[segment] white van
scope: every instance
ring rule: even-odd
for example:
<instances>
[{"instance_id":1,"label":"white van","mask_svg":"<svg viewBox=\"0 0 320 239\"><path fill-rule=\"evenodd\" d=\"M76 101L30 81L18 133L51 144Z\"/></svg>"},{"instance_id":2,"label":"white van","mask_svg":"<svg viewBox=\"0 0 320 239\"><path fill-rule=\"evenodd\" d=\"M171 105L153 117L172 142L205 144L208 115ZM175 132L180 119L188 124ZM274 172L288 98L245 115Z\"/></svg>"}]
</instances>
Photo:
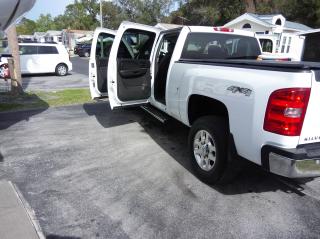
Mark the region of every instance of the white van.
<instances>
[{"instance_id":1,"label":"white van","mask_svg":"<svg viewBox=\"0 0 320 239\"><path fill-rule=\"evenodd\" d=\"M64 46L59 44L47 43L20 43L19 45L20 57L21 73L24 74L50 73L55 73L59 76L64 76L68 74L68 71L72 71L72 64L70 60L68 52Z\"/></svg>"}]
</instances>

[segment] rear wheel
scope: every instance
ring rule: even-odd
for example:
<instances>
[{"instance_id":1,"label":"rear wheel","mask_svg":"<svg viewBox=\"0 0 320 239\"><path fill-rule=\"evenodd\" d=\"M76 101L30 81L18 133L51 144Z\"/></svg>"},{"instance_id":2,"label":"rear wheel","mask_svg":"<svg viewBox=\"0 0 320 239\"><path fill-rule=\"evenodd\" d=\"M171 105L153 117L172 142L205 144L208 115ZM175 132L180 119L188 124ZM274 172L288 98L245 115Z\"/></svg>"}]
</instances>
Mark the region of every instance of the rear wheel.
<instances>
[{"instance_id":1,"label":"rear wheel","mask_svg":"<svg viewBox=\"0 0 320 239\"><path fill-rule=\"evenodd\" d=\"M58 76L63 76L67 75L68 71L68 67L64 64L59 64L56 66L56 70L55 71Z\"/></svg>"},{"instance_id":2,"label":"rear wheel","mask_svg":"<svg viewBox=\"0 0 320 239\"><path fill-rule=\"evenodd\" d=\"M198 119L193 125L190 131L189 136L189 148L190 152L191 164L193 168L195 173L200 179L206 183L210 184L214 184L218 182L225 172L227 161L227 151L228 147L227 132L227 125L224 119L222 118L211 116L206 116Z\"/></svg>"}]
</instances>

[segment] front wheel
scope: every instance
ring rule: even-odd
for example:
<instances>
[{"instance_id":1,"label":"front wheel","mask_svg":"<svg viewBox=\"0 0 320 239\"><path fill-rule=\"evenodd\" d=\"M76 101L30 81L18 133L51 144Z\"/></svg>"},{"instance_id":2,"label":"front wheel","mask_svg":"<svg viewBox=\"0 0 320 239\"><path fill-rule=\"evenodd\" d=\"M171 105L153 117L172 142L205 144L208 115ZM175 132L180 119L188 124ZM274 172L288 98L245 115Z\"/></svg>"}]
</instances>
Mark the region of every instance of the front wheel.
<instances>
[{"instance_id":1,"label":"front wheel","mask_svg":"<svg viewBox=\"0 0 320 239\"><path fill-rule=\"evenodd\" d=\"M68 67L64 64L61 64L57 65L57 66L55 71L58 76L63 76L67 75L68 71Z\"/></svg>"},{"instance_id":2,"label":"front wheel","mask_svg":"<svg viewBox=\"0 0 320 239\"><path fill-rule=\"evenodd\" d=\"M195 122L191 128L189 135L189 147L191 163L195 173L202 181L209 184L213 184L217 183L224 173L226 168L227 160L228 141L227 138L227 126L226 121L222 118L217 117L213 116L206 116L200 118Z\"/></svg>"}]
</instances>

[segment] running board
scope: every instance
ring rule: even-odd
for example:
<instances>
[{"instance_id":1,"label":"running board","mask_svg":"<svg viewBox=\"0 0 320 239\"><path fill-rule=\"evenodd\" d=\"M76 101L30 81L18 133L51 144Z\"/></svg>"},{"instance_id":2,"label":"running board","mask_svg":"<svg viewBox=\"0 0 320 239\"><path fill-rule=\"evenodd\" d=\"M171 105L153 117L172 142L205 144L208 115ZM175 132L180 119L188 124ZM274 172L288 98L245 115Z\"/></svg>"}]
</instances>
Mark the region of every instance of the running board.
<instances>
[{"instance_id":1,"label":"running board","mask_svg":"<svg viewBox=\"0 0 320 239\"><path fill-rule=\"evenodd\" d=\"M169 119L169 116L164 113L156 108L150 105L143 105L145 106L140 106L142 109L151 115L162 123L166 123Z\"/></svg>"}]
</instances>

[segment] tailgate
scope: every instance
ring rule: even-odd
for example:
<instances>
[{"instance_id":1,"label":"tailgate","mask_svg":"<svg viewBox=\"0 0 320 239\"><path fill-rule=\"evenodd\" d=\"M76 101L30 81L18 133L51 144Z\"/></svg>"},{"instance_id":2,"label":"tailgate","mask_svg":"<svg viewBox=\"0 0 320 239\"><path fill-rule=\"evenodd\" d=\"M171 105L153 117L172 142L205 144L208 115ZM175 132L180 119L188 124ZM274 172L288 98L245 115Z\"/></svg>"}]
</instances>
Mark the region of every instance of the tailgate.
<instances>
[{"instance_id":1,"label":"tailgate","mask_svg":"<svg viewBox=\"0 0 320 239\"><path fill-rule=\"evenodd\" d=\"M316 71L314 71L312 82L312 87L308 106L301 134L299 141L299 144L307 144L311 143L320 142L320 70Z\"/></svg>"}]
</instances>

